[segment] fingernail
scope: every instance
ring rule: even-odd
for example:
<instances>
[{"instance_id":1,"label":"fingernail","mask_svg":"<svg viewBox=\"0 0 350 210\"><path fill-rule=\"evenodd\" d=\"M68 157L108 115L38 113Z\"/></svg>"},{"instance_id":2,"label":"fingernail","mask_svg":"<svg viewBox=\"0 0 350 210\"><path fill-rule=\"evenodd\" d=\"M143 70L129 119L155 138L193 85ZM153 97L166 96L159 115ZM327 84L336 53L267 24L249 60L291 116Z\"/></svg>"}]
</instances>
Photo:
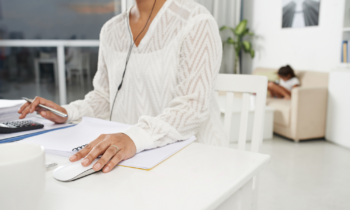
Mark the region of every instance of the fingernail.
<instances>
[{"instance_id":1,"label":"fingernail","mask_svg":"<svg viewBox=\"0 0 350 210\"><path fill-rule=\"evenodd\" d=\"M77 156L75 155L72 156L68 159L71 161L75 160Z\"/></svg>"},{"instance_id":2,"label":"fingernail","mask_svg":"<svg viewBox=\"0 0 350 210\"><path fill-rule=\"evenodd\" d=\"M100 162L99 164L98 162L94 167L95 170L99 170L101 166Z\"/></svg>"},{"instance_id":3,"label":"fingernail","mask_svg":"<svg viewBox=\"0 0 350 210\"><path fill-rule=\"evenodd\" d=\"M89 162L89 158L88 160L87 158L83 160L82 163L83 165L87 165Z\"/></svg>"},{"instance_id":4,"label":"fingernail","mask_svg":"<svg viewBox=\"0 0 350 210\"><path fill-rule=\"evenodd\" d=\"M110 168L107 166L108 167L104 168L104 172L108 172Z\"/></svg>"},{"instance_id":5,"label":"fingernail","mask_svg":"<svg viewBox=\"0 0 350 210\"><path fill-rule=\"evenodd\" d=\"M43 116L46 116L46 112L42 111L44 112L41 112Z\"/></svg>"}]
</instances>

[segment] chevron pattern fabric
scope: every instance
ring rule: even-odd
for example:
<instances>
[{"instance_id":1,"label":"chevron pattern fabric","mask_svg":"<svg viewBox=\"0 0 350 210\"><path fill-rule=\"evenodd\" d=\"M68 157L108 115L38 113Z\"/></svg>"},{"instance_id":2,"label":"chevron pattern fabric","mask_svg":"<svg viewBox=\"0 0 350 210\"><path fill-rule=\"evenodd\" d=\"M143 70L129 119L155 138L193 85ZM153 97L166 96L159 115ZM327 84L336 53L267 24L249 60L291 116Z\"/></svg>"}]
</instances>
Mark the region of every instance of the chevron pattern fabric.
<instances>
[{"instance_id":1,"label":"chevron pattern fabric","mask_svg":"<svg viewBox=\"0 0 350 210\"><path fill-rule=\"evenodd\" d=\"M210 13L202 6L190 0L167 0L152 22L146 34L138 46L133 48L122 87L116 99L112 120L134 126L124 131L135 143L138 152L147 149L158 147L196 135L199 142L213 145L226 146L228 142L225 136L220 120L219 108L214 98L214 86L221 63L222 55L222 44L217 25ZM98 70L93 81L94 90L87 94L84 100L75 101L63 107L67 109L70 121L75 121L87 116L108 119L117 88L121 80L128 51L132 38L130 38L128 21L129 13L125 12L110 20L103 26L100 36L101 42L100 46Z\"/></svg>"}]
</instances>

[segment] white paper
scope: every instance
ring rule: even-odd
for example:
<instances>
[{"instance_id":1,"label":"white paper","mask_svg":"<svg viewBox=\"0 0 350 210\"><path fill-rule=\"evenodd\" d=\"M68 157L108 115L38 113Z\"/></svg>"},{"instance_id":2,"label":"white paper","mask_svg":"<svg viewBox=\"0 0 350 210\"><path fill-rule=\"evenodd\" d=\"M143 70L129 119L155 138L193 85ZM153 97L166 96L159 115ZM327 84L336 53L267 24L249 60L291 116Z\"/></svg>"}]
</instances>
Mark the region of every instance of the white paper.
<instances>
[{"instance_id":1,"label":"white paper","mask_svg":"<svg viewBox=\"0 0 350 210\"><path fill-rule=\"evenodd\" d=\"M102 134L117 133L122 131L131 126L115 122L111 122L103 120L92 118L84 117L81 123L73 127L60 130L54 131L37 136L31 137L22 141L35 143L44 146L46 150L53 150L65 152L70 152L74 148L87 144L94 140Z\"/></svg>"},{"instance_id":2,"label":"white paper","mask_svg":"<svg viewBox=\"0 0 350 210\"><path fill-rule=\"evenodd\" d=\"M19 115L17 112L18 112L18 109L26 102L23 100L6 100L0 99L0 122L10 121L18 119ZM30 115L32 115L31 113Z\"/></svg>"},{"instance_id":3,"label":"white paper","mask_svg":"<svg viewBox=\"0 0 350 210\"><path fill-rule=\"evenodd\" d=\"M7 108L20 105L24 104L27 101L23 100L10 100L0 99L0 109Z\"/></svg>"},{"instance_id":4,"label":"white paper","mask_svg":"<svg viewBox=\"0 0 350 210\"><path fill-rule=\"evenodd\" d=\"M170 144L163 147L153 149L144 151L137 154L133 157L127 160L121 162L119 165L132 167L144 169L149 169L154 167L160 163L176 153L194 141L196 139L193 135L190 139Z\"/></svg>"},{"instance_id":5,"label":"white paper","mask_svg":"<svg viewBox=\"0 0 350 210\"><path fill-rule=\"evenodd\" d=\"M132 125L129 125L92 118L84 117L81 123L73 127L55 131L32 137L22 140L24 142L29 142L44 146L46 152L53 154L67 157L73 154L72 149L89 143L94 140L102 134L116 133L121 132ZM187 140L181 141L158 148L141 152L135 155L133 158L123 161L120 165L138 168L147 169L152 168L180 150L195 140L197 138L193 137Z\"/></svg>"}]
</instances>

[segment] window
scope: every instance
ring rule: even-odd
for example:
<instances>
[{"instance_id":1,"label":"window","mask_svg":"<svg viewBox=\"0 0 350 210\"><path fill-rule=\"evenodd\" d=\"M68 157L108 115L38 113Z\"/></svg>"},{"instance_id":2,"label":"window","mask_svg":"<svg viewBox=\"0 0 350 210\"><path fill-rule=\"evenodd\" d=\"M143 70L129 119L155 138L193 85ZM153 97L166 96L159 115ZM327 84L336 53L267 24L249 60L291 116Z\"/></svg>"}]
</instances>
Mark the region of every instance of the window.
<instances>
[{"instance_id":1,"label":"window","mask_svg":"<svg viewBox=\"0 0 350 210\"><path fill-rule=\"evenodd\" d=\"M112 0L29 0L0 0L0 38L3 39L98 39L100 30L102 26L108 19L112 18L115 14L119 14L121 10L120 0L116 1Z\"/></svg>"},{"instance_id":2,"label":"window","mask_svg":"<svg viewBox=\"0 0 350 210\"><path fill-rule=\"evenodd\" d=\"M103 24L121 11L121 0L17 0L0 0L0 39L5 39L0 46L0 98L9 99L18 99L23 96L32 97L37 95L44 97L57 103L65 104L78 99L82 99L86 93L92 90L92 80L97 70L98 42L90 41L82 47L75 47L68 45L64 45L64 52L57 54L59 43L65 40L79 41L84 40L98 40L100 30ZM64 77L58 75L59 69L64 69ZM44 42L50 42L53 46L42 47ZM7 43L13 43L18 46L15 47ZM32 46L34 41L39 46ZM59 62L59 57L64 59Z\"/></svg>"}]
</instances>

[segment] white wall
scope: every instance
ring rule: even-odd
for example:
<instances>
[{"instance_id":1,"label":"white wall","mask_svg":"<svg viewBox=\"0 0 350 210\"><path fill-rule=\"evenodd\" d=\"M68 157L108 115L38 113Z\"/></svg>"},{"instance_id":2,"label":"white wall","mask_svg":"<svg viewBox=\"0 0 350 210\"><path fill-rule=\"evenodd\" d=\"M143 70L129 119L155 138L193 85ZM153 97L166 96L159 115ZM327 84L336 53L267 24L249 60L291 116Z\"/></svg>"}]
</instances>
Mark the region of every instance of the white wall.
<instances>
[{"instance_id":1,"label":"white wall","mask_svg":"<svg viewBox=\"0 0 350 210\"><path fill-rule=\"evenodd\" d=\"M244 18L248 19L250 28L258 36L253 40L253 44L256 50L256 56L253 60L247 55L243 55L243 73L251 73L252 69L259 67L263 67L278 68L283 65L290 64L294 69L299 70L329 71L340 65L340 55L344 7L344 0L321 0L319 26L313 27L282 29L282 0L244 0Z\"/></svg>"}]
</instances>

